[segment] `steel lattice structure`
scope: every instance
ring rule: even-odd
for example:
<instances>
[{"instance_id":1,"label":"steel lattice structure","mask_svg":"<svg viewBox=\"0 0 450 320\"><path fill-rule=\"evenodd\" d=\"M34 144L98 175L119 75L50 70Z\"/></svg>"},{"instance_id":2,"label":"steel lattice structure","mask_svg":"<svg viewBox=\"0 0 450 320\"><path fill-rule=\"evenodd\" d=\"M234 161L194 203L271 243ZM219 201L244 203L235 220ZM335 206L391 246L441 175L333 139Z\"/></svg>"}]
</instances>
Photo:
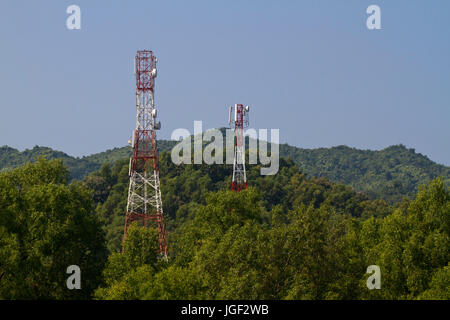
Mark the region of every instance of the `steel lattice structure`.
<instances>
[{"instance_id":1,"label":"steel lattice structure","mask_svg":"<svg viewBox=\"0 0 450 320\"><path fill-rule=\"evenodd\" d=\"M247 188L247 184L245 162L245 147L243 131L243 127L248 127L249 123L249 106L244 107L242 104L236 104L230 107L229 116L229 123L232 124L234 123L235 134L234 139L234 156L233 169L232 186L232 190L236 191L240 191ZM234 113L234 121L233 118L233 111Z\"/></svg>"},{"instance_id":2,"label":"steel lattice structure","mask_svg":"<svg viewBox=\"0 0 450 320\"><path fill-rule=\"evenodd\" d=\"M159 251L165 257L167 257L167 248L163 210L161 196L159 173L156 132L161 126L160 122L156 120L157 114L154 103L154 93L155 79L157 74L156 67L157 60L152 51L147 50L137 51L135 59L136 91L136 108L137 112L136 121L136 128L133 133L132 144L133 154L130 159L129 170L129 175L130 179L128 193L128 198L125 221L123 242L126 240L128 226L134 221L141 221L145 227L149 220L157 225L159 236Z\"/></svg>"}]
</instances>

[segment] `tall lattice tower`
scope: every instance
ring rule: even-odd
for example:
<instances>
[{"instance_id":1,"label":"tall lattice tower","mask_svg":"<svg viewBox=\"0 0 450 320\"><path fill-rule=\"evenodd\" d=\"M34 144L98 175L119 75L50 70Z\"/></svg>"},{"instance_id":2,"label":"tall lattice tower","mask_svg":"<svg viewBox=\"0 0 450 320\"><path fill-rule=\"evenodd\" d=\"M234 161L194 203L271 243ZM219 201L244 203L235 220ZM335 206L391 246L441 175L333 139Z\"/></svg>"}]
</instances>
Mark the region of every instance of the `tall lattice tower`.
<instances>
[{"instance_id":1,"label":"tall lattice tower","mask_svg":"<svg viewBox=\"0 0 450 320\"><path fill-rule=\"evenodd\" d=\"M159 236L159 249L161 254L167 258L167 247L162 203L161 196L159 173L156 135L156 131L161 128L160 122L156 121L157 113L154 103L154 89L157 72L156 66L157 60L152 51L143 50L137 52L135 59L136 91L136 107L137 113L136 120L136 128L133 133L132 143L133 154L130 160L129 169L129 174L130 180L129 184L127 208L125 221L123 242L126 239L128 226L135 220L141 221L145 227L149 219L157 225Z\"/></svg>"},{"instance_id":2,"label":"tall lattice tower","mask_svg":"<svg viewBox=\"0 0 450 320\"><path fill-rule=\"evenodd\" d=\"M240 191L247 188L246 172L245 165L245 147L243 131L243 127L248 127L249 123L249 106L244 107L242 104L236 104L230 107L229 114L229 125L234 124L235 135L234 136L234 158L233 169L232 186L232 190L236 191Z\"/></svg>"}]
</instances>

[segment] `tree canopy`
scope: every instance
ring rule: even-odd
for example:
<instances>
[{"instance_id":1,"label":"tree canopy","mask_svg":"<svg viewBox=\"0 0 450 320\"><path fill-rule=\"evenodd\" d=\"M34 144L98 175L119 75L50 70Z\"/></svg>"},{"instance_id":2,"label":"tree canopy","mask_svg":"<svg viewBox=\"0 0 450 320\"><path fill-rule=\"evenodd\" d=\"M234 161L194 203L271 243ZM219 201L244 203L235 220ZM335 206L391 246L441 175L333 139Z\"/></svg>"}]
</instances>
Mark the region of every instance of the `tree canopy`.
<instances>
[{"instance_id":1,"label":"tree canopy","mask_svg":"<svg viewBox=\"0 0 450 320\"><path fill-rule=\"evenodd\" d=\"M69 182L69 172L60 160L39 160L0 174L0 298L7 299L307 299L449 299L450 193L443 179L437 178L421 187L413 199L405 198L393 204L381 199L375 199L346 185L332 182L323 177L308 177L292 160L280 158L280 171L275 176L260 176L258 164L247 167L249 189L239 192L230 191L231 165L173 165L167 152L160 155L162 194L169 248L168 262L159 257L157 231L154 227L145 228L135 223L131 226L121 251L128 182L128 160L119 160L112 165L106 163L82 180ZM82 271L82 290L69 290L66 286L68 265L78 265ZM381 289L369 290L365 284L369 276L366 272L369 265L378 265L381 271Z\"/></svg>"},{"instance_id":2,"label":"tree canopy","mask_svg":"<svg viewBox=\"0 0 450 320\"><path fill-rule=\"evenodd\" d=\"M34 164L28 164L13 171L0 173L0 297L7 299L88 299L101 281L101 273L107 254L104 234L99 220L94 213L91 192L80 183L67 184L68 172L60 160L50 161L40 159ZM81 290L68 291L66 287L67 267L71 265L78 265L83 271L83 286Z\"/></svg>"}]
</instances>

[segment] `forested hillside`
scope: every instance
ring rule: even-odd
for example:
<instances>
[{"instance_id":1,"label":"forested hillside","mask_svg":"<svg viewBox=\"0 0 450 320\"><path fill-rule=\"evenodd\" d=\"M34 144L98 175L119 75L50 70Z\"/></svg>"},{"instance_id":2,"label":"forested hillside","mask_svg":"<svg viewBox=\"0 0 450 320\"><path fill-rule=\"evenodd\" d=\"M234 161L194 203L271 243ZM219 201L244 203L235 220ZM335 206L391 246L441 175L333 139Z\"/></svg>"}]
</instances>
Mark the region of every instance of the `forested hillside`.
<instances>
[{"instance_id":1,"label":"forested hillside","mask_svg":"<svg viewBox=\"0 0 450 320\"><path fill-rule=\"evenodd\" d=\"M27 149L21 152L8 146L2 146L0 149L0 172L15 168L24 164L30 161L33 162L42 156L50 160L55 159L62 159L64 164L69 170L69 178L70 180L74 179L81 180L90 173L99 169L103 163L113 164L117 160L129 158L131 155L131 147L126 147L116 148L81 158L72 157L63 152L57 151L47 147L36 146L32 149ZM158 147L160 151L166 151L171 149L175 144L175 142L161 140L159 143Z\"/></svg>"},{"instance_id":2,"label":"forested hillside","mask_svg":"<svg viewBox=\"0 0 450 320\"><path fill-rule=\"evenodd\" d=\"M450 186L450 167L437 164L421 154L416 153L413 149L409 149L402 145L392 146L379 151L363 150L341 146L329 148L309 149L304 149L282 144L280 148L280 156L292 159L308 177L325 177L331 181L345 184L365 193L372 199L383 199L391 203L399 202L404 197L412 198L417 192L419 186L425 184L438 177L442 178L446 186ZM0 171L14 168L43 155L49 159L61 158L70 171L70 179L82 179L92 172L100 169L103 163L113 164L116 160L129 159L131 153L131 147L116 148L81 158L74 158L62 152L56 151L49 148L36 146L32 149L21 152L3 145L0 149ZM157 143L160 151L169 151L177 142L162 140Z\"/></svg>"},{"instance_id":3,"label":"forested hillside","mask_svg":"<svg viewBox=\"0 0 450 320\"><path fill-rule=\"evenodd\" d=\"M29 164L0 174L0 298L53 299L90 298L101 299L450 299L450 192L441 179L436 179L422 188L413 200L404 200L393 206L380 199L373 200L345 185L333 183L325 178L308 178L292 160L281 159L279 173L273 176L261 176L257 165L247 167L249 189L241 192L230 192L231 165L173 165L167 152L163 152L160 157L162 196L168 236L169 260L158 259L156 230L133 225L124 244L124 253L120 252L127 195L128 175L128 160L116 161L112 167L106 164L81 181L68 182L68 172L59 160L49 161L41 159L35 164ZM65 290L66 265L79 264L83 275L82 290ZM368 265L379 265L382 276L382 290L367 290Z\"/></svg>"},{"instance_id":4,"label":"forested hillside","mask_svg":"<svg viewBox=\"0 0 450 320\"><path fill-rule=\"evenodd\" d=\"M450 167L434 163L429 158L402 145L395 145L379 151L363 150L341 146L329 148L309 149L296 148L286 145L280 145L280 155L291 158L310 176L325 177L332 181L339 182L352 186L356 190L363 191L371 198L381 198L391 202L399 201L404 196L412 197L418 190L418 186L425 184L437 177L443 177L445 185L450 186Z\"/></svg>"}]
</instances>

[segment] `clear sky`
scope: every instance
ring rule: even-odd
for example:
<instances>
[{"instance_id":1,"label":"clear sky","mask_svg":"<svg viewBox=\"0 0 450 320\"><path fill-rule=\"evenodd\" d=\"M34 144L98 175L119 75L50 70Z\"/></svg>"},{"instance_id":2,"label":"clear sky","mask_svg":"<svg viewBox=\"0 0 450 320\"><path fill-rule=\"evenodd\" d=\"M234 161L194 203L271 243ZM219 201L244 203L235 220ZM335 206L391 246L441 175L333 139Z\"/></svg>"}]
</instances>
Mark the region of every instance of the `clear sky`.
<instances>
[{"instance_id":1,"label":"clear sky","mask_svg":"<svg viewBox=\"0 0 450 320\"><path fill-rule=\"evenodd\" d=\"M193 120L203 120L204 129L226 126L228 106L236 102L251 105L251 128L280 128L280 142L306 148L326 147L340 145L377 150L400 142L439 163L450 166L450 0L382 0L238 1L195 1L44 0L40 1L1 0L0 7L0 145L8 145L22 150L37 145L48 146L75 156L86 155L125 145L135 125L133 58L137 49L152 49L159 59L155 98L162 127L159 137L168 139L175 128L186 128L193 132ZM382 30L368 30L366 8L372 4L380 5ZM66 8L73 3L81 7L81 30L68 30Z\"/></svg>"}]
</instances>

